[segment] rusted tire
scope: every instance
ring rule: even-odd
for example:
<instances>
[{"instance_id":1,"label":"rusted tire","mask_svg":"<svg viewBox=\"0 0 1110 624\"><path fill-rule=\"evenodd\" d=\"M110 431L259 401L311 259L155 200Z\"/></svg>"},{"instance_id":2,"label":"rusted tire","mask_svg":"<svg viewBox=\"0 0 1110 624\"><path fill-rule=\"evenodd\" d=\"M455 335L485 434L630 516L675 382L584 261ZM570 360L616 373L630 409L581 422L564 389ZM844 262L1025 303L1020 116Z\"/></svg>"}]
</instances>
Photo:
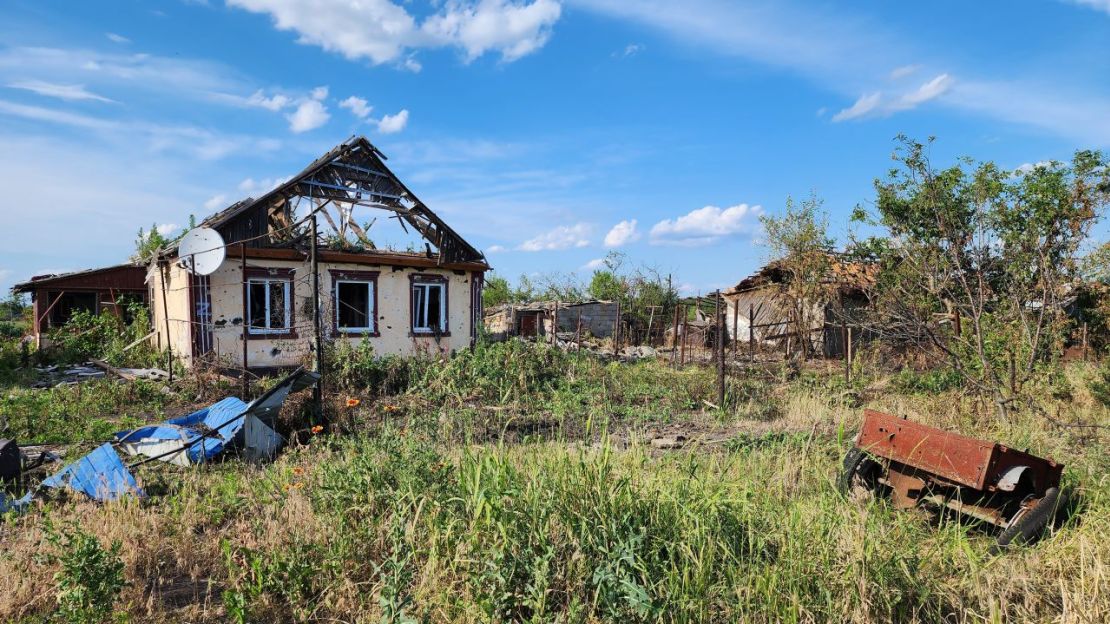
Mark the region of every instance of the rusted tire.
<instances>
[{"instance_id":1,"label":"rusted tire","mask_svg":"<svg viewBox=\"0 0 1110 624\"><path fill-rule=\"evenodd\" d=\"M854 447L847 452L843 462L843 469L837 480L838 491L845 496L849 496L856 487L861 487L870 491L874 491L874 483L875 473L879 466L867 453L857 447Z\"/></svg>"},{"instance_id":2,"label":"rusted tire","mask_svg":"<svg viewBox=\"0 0 1110 624\"><path fill-rule=\"evenodd\" d=\"M992 546L990 550L991 554L999 554L1003 552L1012 544L1028 543L1038 538L1050 520L1054 517L1057 510L1060 496L1059 487L1048 488L1045 494L1031 509L1012 520L998 537L996 544Z\"/></svg>"}]
</instances>

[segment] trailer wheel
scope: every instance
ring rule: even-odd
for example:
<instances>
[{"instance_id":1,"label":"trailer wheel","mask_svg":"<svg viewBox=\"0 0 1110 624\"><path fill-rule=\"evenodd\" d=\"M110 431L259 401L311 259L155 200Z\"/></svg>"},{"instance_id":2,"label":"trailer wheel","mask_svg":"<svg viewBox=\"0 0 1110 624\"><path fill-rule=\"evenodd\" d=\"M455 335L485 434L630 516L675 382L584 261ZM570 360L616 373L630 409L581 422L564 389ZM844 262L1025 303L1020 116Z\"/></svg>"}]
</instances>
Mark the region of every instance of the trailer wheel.
<instances>
[{"instance_id":1,"label":"trailer wheel","mask_svg":"<svg viewBox=\"0 0 1110 624\"><path fill-rule=\"evenodd\" d=\"M839 492L846 497L852 494L858 488L873 492L879 464L865 452L857 447L853 447L847 453L843 462L843 469L837 480L837 487Z\"/></svg>"},{"instance_id":2,"label":"trailer wheel","mask_svg":"<svg viewBox=\"0 0 1110 624\"><path fill-rule=\"evenodd\" d=\"M1030 542L1038 538L1051 518L1055 515L1060 494L1059 487L1048 488L1045 494L1033 507L1026 510L1019 511L998 537L996 544L991 547L990 553L996 555L1001 553L1008 549L1011 544L1018 544Z\"/></svg>"}]
</instances>

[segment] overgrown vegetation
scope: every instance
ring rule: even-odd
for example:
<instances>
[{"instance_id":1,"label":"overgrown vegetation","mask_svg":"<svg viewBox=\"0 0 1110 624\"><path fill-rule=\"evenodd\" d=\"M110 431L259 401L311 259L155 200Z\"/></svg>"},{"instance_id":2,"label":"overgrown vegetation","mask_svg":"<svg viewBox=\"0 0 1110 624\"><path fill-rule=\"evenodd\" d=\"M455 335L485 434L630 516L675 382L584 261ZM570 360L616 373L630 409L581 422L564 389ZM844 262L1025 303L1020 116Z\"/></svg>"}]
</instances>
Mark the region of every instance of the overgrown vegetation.
<instances>
[{"instance_id":1,"label":"overgrown vegetation","mask_svg":"<svg viewBox=\"0 0 1110 624\"><path fill-rule=\"evenodd\" d=\"M1079 273L1075 255L1104 199L1102 158L1082 152L1070 167L1052 165L1014 179L989 165L933 171L920 145L909 143L900 170L880 186L878 225L892 237L856 242L852 256L881 262L888 273L879 287L877 323L929 352L910 351L900 371L883 362L879 343L858 353L848 380L838 364L784 360L731 371L724 404L716 404L716 371L696 364L678 370L659 359L623 364L537 342L484 343L452 355L381 356L367 342L327 344L326 426L300 427L277 462L260 466L231 461L184 470L160 465L143 468L142 485L157 496L102 505L52 499L0 524L0 620L255 622L278 621L483 622L1098 622L1110 620L1110 452L1110 365L1061 362L1063 285ZM992 530L967 517L900 511L881 499L844 500L834 484L863 408L886 410L936 427L994 440L1063 462L1071 502L1043 541L991 557ZM197 374L197 382L167 391L160 384L106 380L34 391L14 377L0 395L0 435L28 442L89 442L173 410L188 410L212 384ZM490 282L486 295L506 301L575 295L620 300L627 310L675 302L668 279L624 270L622 256L610 256L588 282ZM810 199L765 222L776 253L788 268L798 301L822 295L830 247L818 201ZM56 335L59 356L74 361L93 355L132 365L155 355L127 347L146 332L147 318L125 327L114 317L80 316ZM0 340L0 372L16 369L15 339ZM982 287L961 286L972 275Z\"/></svg>"},{"instance_id":2,"label":"overgrown vegetation","mask_svg":"<svg viewBox=\"0 0 1110 624\"><path fill-rule=\"evenodd\" d=\"M32 598L39 593L54 596L58 563L36 562L25 556L47 525L74 522L100 545L96 555L79 560L111 562L109 544L119 541L126 583L114 605L139 621L307 621L366 618L371 621L606 621L897 622L1059 621L1061 604L1080 604L1094 622L1110 613L1110 594L1098 575L1110 562L1110 490L1103 476L1110 465L1102 439L1081 431L1046 430L1033 413L999 425L989 403L923 382L906 395L896 391L864 392L864 404L1033 449L1067 463L1066 481L1078 492L1073 518L1045 541L997 559L986 554L993 535L965 519L902 512L881 501L847 502L835 491L834 479L859 411L830 394L838 376L809 371L795 382L747 377L733 391L755 402L779 405L776 414L759 414L739 399L725 412L710 410L698 398L712 395L712 370L675 371L658 362L610 366L581 355L556 352L541 344L489 345L456 359L423 361L404 370L410 385L351 408L345 435L320 434L267 467L228 464L152 477L164 493L145 504L55 505L12 520L5 532L6 555L0 556L0 615L14 619L52 610L55 603ZM546 434L512 438L503 427L494 441L460 446L449 433L485 406L522 414L565 410L566 419ZM1109 423L1108 412L1085 391L1092 371L1081 363L1068 371L1076 395L1045 406L1067 406L1089 423ZM707 434L682 451L656 452L637 431L666 423ZM627 419L660 401L668 406L649 421ZM88 585L101 576L98 563L74 575ZM586 437L579 419L595 418L594 431ZM578 397L589 384L606 391Z\"/></svg>"}]
</instances>

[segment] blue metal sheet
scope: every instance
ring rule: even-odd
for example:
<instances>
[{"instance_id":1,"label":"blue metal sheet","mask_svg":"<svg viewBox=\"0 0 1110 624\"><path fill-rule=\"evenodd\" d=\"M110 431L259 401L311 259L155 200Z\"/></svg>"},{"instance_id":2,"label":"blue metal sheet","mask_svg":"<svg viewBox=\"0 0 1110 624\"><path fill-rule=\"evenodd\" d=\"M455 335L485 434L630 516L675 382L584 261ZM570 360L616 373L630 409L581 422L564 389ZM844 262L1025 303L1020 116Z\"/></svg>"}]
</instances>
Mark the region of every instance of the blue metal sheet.
<instances>
[{"instance_id":1,"label":"blue metal sheet","mask_svg":"<svg viewBox=\"0 0 1110 624\"><path fill-rule=\"evenodd\" d=\"M110 443L105 443L93 451L42 482L41 487L59 488L65 486L80 492L97 501L111 501L127 494L144 495L133 476L127 469Z\"/></svg>"}]
</instances>

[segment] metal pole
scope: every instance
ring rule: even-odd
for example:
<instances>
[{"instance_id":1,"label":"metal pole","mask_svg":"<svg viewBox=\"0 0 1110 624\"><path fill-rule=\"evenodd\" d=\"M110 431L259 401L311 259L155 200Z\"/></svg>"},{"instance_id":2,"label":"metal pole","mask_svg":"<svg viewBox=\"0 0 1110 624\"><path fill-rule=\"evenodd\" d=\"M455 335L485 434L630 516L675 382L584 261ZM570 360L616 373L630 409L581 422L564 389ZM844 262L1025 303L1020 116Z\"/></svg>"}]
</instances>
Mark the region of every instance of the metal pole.
<instances>
[{"instance_id":1,"label":"metal pole","mask_svg":"<svg viewBox=\"0 0 1110 624\"><path fill-rule=\"evenodd\" d=\"M724 410L725 385L724 366L724 351L723 329L725 315L721 305L721 295L718 289L716 298L717 318L717 361L718 393L718 408Z\"/></svg>"},{"instance_id":2,"label":"metal pole","mask_svg":"<svg viewBox=\"0 0 1110 624\"><path fill-rule=\"evenodd\" d=\"M168 263L160 265L161 279L161 289L163 308L164 322L167 339L167 369L169 377L169 382L173 383L173 365L172 344L169 321L166 284L167 276L167 267Z\"/></svg>"},{"instance_id":3,"label":"metal pole","mask_svg":"<svg viewBox=\"0 0 1110 624\"><path fill-rule=\"evenodd\" d=\"M242 288L242 376L241 380L243 399L245 399L249 396L248 357L248 335L249 331L248 326L248 293L249 285L247 277L246 252L245 242L240 244Z\"/></svg>"},{"instance_id":4,"label":"metal pole","mask_svg":"<svg viewBox=\"0 0 1110 624\"><path fill-rule=\"evenodd\" d=\"M671 365L673 366L676 360L676 355L678 348L678 339L679 331L678 333L679 311L680 305L676 300L673 314L672 333Z\"/></svg>"},{"instance_id":5,"label":"metal pole","mask_svg":"<svg viewBox=\"0 0 1110 624\"><path fill-rule=\"evenodd\" d=\"M678 363L679 369L686 365L686 336L689 332L689 313L686 309L686 305L683 305L683 349L678 356Z\"/></svg>"},{"instance_id":6,"label":"metal pole","mask_svg":"<svg viewBox=\"0 0 1110 624\"><path fill-rule=\"evenodd\" d=\"M322 402L324 363L322 349L322 340L319 281L317 243L317 219L314 213L311 218L311 243L310 248L313 291L313 312L315 348L316 372L321 375L320 380L314 386L314 398L317 414L322 415Z\"/></svg>"}]
</instances>

